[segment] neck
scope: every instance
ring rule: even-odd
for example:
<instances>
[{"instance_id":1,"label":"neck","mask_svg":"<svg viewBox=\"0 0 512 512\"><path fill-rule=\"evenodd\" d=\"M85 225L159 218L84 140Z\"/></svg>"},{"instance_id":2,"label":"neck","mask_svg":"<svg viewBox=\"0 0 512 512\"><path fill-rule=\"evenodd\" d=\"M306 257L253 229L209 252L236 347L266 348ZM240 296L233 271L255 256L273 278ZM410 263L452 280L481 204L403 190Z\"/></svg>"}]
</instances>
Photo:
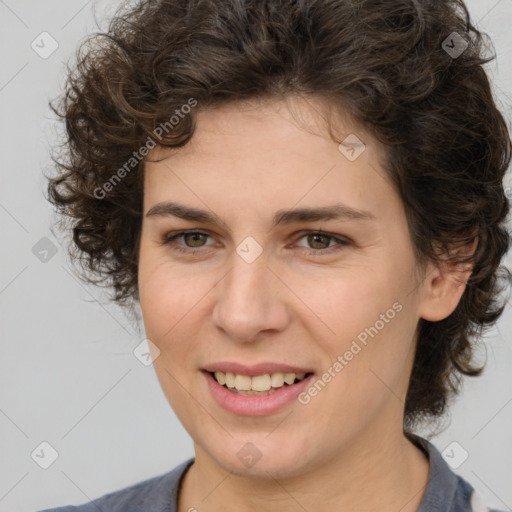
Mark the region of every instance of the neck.
<instances>
[{"instance_id":1,"label":"neck","mask_svg":"<svg viewBox=\"0 0 512 512\"><path fill-rule=\"evenodd\" d=\"M426 455L400 432L381 437L374 432L370 435L362 434L339 454L334 454L332 458L310 466L307 472L288 478L275 478L268 472L268 478L255 478L231 473L223 469L199 446L195 445L195 461L182 479L178 498L178 512L197 510L201 512L222 512L229 502L229 509L241 512L296 510L330 510L335 511L358 510L381 512L416 512L426 489L429 473L429 463Z\"/></svg>"}]
</instances>

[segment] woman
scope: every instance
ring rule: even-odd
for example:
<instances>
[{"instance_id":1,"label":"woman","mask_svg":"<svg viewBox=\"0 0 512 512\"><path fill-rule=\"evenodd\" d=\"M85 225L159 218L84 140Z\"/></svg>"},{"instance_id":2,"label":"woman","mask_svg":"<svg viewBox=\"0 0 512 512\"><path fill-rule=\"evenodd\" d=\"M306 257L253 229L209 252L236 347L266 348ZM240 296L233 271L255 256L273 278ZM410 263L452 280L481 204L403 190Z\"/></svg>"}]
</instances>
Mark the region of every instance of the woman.
<instances>
[{"instance_id":1,"label":"woman","mask_svg":"<svg viewBox=\"0 0 512 512\"><path fill-rule=\"evenodd\" d=\"M72 223L75 256L90 265L88 279L111 286L117 303L140 305L154 368L170 405L194 441L195 456L168 473L106 495L82 506L52 510L159 511L277 510L432 511L487 511L469 483L455 474L433 444L413 433L414 428L445 413L448 399L457 392L459 375L478 375L482 369L471 364L472 342L501 315L499 276L510 238L503 224L510 208L502 187L511 147L506 125L493 100L481 52L482 35L471 24L463 1L391 0L374 1L166 0L159 2L141 1L113 19L108 33L96 39L96 49L81 54L57 113L66 121L68 160L58 162L59 174L49 180L49 198Z\"/></svg>"}]
</instances>

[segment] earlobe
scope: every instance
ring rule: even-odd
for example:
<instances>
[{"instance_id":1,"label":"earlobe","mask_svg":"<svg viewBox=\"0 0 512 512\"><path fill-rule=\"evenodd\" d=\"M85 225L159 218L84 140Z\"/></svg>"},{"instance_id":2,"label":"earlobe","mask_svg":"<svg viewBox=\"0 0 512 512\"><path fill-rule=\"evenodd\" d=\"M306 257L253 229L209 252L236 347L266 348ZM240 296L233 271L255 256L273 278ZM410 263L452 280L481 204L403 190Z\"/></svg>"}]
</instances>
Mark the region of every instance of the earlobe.
<instances>
[{"instance_id":1,"label":"earlobe","mask_svg":"<svg viewBox=\"0 0 512 512\"><path fill-rule=\"evenodd\" d=\"M434 322L442 320L451 315L458 305L465 290L473 269L473 263L450 263L451 258L472 256L476 249L478 242L478 238L476 238L470 243L455 251L451 251L449 258L445 261L437 264L431 263L429 266L429 270L426 274L423 290L423 297L420 309L420 317L426 320Z\"/></svg>"}]
</instances>

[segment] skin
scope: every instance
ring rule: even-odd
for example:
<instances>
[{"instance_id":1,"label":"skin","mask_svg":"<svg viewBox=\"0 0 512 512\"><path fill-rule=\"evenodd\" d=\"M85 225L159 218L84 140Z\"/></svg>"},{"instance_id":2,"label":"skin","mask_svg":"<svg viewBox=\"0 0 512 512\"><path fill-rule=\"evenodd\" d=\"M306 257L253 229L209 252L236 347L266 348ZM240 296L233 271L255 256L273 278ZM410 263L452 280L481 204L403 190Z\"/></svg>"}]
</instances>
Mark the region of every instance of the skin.
<instances>
[{"instance_id":1,"label":"skin","mask_svg":"<svg viewBox=\"0 0 512 512\"><path fill-rule=\"evenodd\" d=\"M402 435L404 402L412 366L419 318L435 321L449 316L459 301L471 269L450 271L429 264L422 275L413 251L403 204L380 165L385 149L341 112L336 117L335 132L339 142L353 132L367 145L356 161L348 161L328 134L323 115L333 107L319 99L292 98L230 105L198 112L197 129L191 141L179 150L155 148L149 156L166 159L145 165L143 214L159 202L170 201L216 213L225 223L214 225L161 215L143 216L139 260L139 293L146 334L160 352L153 364L166 398L194 442L195 461L181 482L178 510L218 511L349 510L409 512L417 510L428 481L429 465L426 455ZM245 417L225 411L214 401L199 370L211 362L227 360L250 364L272 361L312 368L320 377L366 328L373 325L397 301L403 308L306 406L297 401L270 415ZM376 220L350 219L304 222L272 227L272 216L279 209L326 206L339 203L372 213ZM250 265L236 253L237 246L250 235L262 246L263 253ZM261 459L251 467L243 466L236 453L249 441L261 452ZM181 238L165 244L165 236L193 229L209 236ZM318 230L351 242L345 246L331 238L306 236ZM195 254L176 252L173 247L199 251Z\"/></svg>"}]
</instances>

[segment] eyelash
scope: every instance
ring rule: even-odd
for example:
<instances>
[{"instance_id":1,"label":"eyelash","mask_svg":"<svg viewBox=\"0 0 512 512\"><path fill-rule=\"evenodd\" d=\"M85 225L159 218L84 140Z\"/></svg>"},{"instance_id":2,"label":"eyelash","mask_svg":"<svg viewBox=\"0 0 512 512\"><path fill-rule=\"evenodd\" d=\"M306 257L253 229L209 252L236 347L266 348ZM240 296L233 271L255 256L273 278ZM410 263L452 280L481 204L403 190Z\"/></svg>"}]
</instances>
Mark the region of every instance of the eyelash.
<instances>
[{"instance_id":1,"label":"eyelash","mask_svg":"<svg viewBox=\"0 0 512 512\"><path fill-rule=\"evenodd\" d=\"M350 245L351 242L347 239L341 238L325 232L319 231L307 231L302 233L298 240L310 235L317 235L324 236L330 239L338 242L338 245L324 249L312 249L305 252L309 256L321 256L333 253L334 252L339 251L344 247ZM203 235L210 237L207 233L191 230L193 231L182 231L175 234L171 233L165 236L162 242L163 245L167 245L174 251L194 255L200 252L202 248L185 248L181 246L172 244L176 239L188 234L196 234Z\"/></svg>"}]
</instances>

